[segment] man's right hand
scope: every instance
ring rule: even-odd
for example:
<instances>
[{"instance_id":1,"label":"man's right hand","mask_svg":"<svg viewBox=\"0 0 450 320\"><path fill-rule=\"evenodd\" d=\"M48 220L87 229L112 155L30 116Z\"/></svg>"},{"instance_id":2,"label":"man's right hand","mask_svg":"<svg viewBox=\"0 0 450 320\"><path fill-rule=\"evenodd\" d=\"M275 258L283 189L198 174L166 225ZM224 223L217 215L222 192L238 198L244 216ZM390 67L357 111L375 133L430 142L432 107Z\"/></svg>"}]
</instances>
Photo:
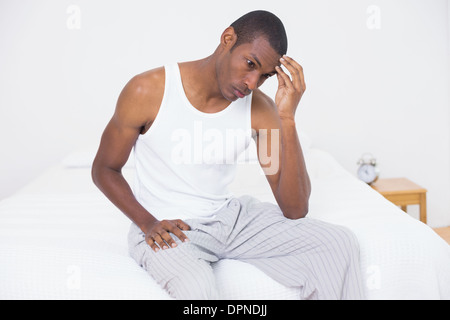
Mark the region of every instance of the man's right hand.
<instances>
[{"instance_id":1,"label":"man's right hand","mask_svg":"<svg viewBox=\"0 0 450 320\"><path fill-rule=\"evenodd\" d=\"M176 242L173 239L170 234L171 233L179 238L183 242L189 241L188 237L181 231L186 231L190 230L190 226L181 220L163 220L161 221L157 220L146 226L145 239L146 243L157 253L160 249L166 250L165 249L173 248L177 246Z\"/></svg>"}]
</instances>

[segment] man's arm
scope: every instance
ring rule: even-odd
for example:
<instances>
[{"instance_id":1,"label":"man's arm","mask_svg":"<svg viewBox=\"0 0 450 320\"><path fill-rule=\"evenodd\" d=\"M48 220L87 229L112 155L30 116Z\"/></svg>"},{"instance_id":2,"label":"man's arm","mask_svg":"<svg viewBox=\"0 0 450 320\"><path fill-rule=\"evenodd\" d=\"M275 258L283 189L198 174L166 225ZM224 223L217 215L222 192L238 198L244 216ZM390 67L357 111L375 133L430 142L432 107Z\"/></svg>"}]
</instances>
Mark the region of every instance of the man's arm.
<instances>
[{"instance_id":1,"label":"man's arm","mask_svg":"<svg viewBox=\"0 0 450 320\"><path fill-rule=\"evenodd\" d=\"M123 176L121 172L140 133L152 123L161 102L164 86L161 90L160 80L157 73L138 76L132 79L123 90L119 98L115 112L103 133L100 145L92 167L92 177L95 184L106 196L116 206L146 234L146 241L155 251L167 248L167 244L172 247L177 245L170 235L170 231L183 241L188 239L181 230L189 230L189 226L180 220L159 221L136 200L129 185ZM164 78L161 83L164 84Z\"/></svg>"},{"instance_id":2,"label":"man's arm","mask_svg":"<svg viewBox=\"0 0 450 320\"><path fill-rule=\"evenodd\" d=\"M308 212L308 208L311 186L296 128L295 117L296 109L306 88L303 73L302 67L291 58L285 57L281 62L288 70L292 77L292 79L277 66L277 73L279 85L275 99L275 103L269 98L263 95L259 102L266 105L262 114L258 116L258 128L267 130L257 130L256 140L260 162L276 199L284 215L290 219L297 219L305 217ZM271 161L270 163L262 157L266 152L261 152L261 147L267 148Z\"/></svg>"}]
</instances>

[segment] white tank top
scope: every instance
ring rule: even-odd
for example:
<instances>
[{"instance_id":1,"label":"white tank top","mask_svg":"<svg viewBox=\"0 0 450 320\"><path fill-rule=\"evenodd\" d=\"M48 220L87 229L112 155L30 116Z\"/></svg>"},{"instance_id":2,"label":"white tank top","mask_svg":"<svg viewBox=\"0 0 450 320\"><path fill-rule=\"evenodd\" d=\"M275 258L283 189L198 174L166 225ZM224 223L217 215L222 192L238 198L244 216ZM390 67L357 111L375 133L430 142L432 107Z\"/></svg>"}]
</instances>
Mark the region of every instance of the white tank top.
<instances>
[{"instance_id":1,"label":"white tank top","mask_svg":"<svg viewBox=\"0 0 450 320\"><path fill-rule=\"evenodd\" d=\"M202 112L192 106L185 94L178 64L165 66L165 87L164 96L157 116L150 128L145 134L139 136L134 147L136 175L133 191L136 198L143 207L159 220L170 219L210 218L233 198L227 187L235 178L237 159L248 147L252 138L251 123L251 95L233 102L221 112L210 114Z\"/></svg>"}]
</instances>

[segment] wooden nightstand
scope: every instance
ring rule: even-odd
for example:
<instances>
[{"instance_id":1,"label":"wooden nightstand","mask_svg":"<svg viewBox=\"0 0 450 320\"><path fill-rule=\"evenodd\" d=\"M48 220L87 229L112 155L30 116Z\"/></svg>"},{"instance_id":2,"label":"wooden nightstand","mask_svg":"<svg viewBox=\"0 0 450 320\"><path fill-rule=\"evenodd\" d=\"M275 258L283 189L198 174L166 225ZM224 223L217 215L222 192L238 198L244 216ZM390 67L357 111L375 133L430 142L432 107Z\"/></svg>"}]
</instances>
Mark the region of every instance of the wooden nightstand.
<instances>
[{"instance_id":1,"label":"wooden nightstand","mask_svg":"<svg viewBox=\"0 0 450 320\"><path fill-rule=\"evenodd\" d=\"M387 179L379 179L370 186L381 194L387 199L393 203L401 207L403 211L407 212L407 206L416 204L420 205L420 221L426 224L427 220L426 194L427 190L423 188L411 181L405 178L391 178Z\"/></svg>"}]
</instances>

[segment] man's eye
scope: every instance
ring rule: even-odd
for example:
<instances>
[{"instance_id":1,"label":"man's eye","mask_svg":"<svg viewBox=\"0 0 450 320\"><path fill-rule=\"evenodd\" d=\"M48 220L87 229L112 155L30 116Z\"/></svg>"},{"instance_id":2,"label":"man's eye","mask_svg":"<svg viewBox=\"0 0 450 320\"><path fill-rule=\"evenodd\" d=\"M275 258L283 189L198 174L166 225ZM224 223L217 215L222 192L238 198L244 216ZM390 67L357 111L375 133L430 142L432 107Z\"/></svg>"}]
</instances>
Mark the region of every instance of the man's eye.
<instances>
[{"instance_id":1,"label":"man's eye","mask_svg":"<svg viewBox=\"0 0 450 320\"><path fill-rule=\"evenodd\" d=\"M247 63L250 68L253 68L255 65L252 61L248 60L247 59Z\"/></svg>"}]
</instances>

